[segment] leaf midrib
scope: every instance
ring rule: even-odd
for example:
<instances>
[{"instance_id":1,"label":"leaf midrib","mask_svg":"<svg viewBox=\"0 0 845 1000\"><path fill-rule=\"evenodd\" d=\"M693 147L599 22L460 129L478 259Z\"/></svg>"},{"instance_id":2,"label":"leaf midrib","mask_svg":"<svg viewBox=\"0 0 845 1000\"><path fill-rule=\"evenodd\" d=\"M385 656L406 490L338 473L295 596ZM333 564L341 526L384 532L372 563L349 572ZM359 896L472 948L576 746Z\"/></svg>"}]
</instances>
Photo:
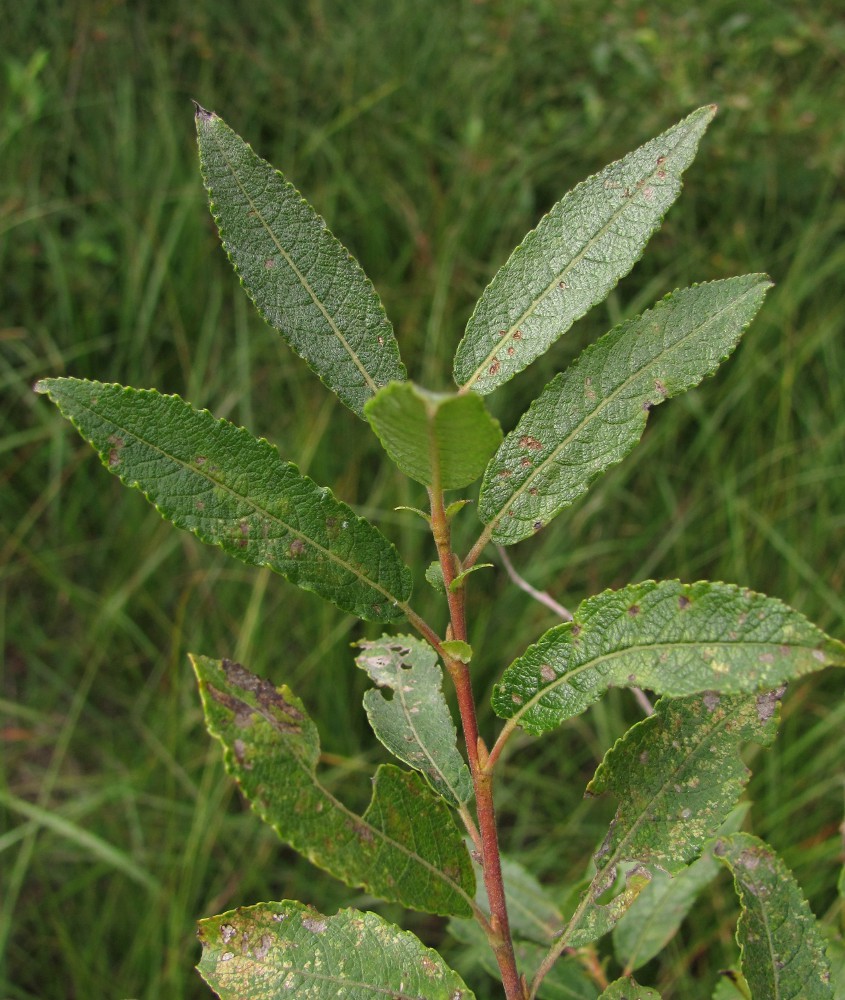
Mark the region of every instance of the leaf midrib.
<instances>
[{"instance_id":1,"label":"leaf midrib","mask_svg":"<svg viewBox=\"0 0 845 1000\"><path fill-rule=\"evenodd\" d=\"M397 596L389 592L379 584L362 574L349 563L302 532L289 525L277 515L259 506L249 497L239 493L226 483L222 483L201 471L193 465L173 455L154 442L150 441L135 431L102 414L86 403L77 399L77 403L98 419L110 424L118 430L158 453L165 459L171 461L198 478L224 490L232 497L250 507L256 516L264 516L310 546L336 564L351 573L355 578L369 586L391 602L397 602L397 607L405 607L405 602L399 602ZM214 543L223 547L222 540L218 539ZM276 457L280 462L284 461L276 451ZM201 538L194 529L188 529ZM156 508L161 510L159 504L155 503ZM353 510L352 516L358 519ZM169 397L159 396L163 400Z\"/></svg>"},{"instance_id":2,"label":"leaf midrib","mask_svg":"<svg viewBox=\"0 0 845 1000\"><path fill-rule=\"evenodd\" d=\"M587 413L541 463L532 469L523 482L510 494L505 502L500 505L498 512L487 524L489 529L494 532L502 520L507 509L520 498L535 480L581 432L595 420L600 419L602 412L625 390L640 378L645 371L656 365L665 357L683 346L692 338L699 335L708 325L716 321L727 311L739 305L749 295L759 287L755 285L740 296L723 306L717 313L709 315L705 321L695 327L685 336L649 359L614 390L600 401L597 407Z\"/></svg>"},{"instance_id":3,"label":"leaf midrib","mask_svg":"<svg viewBox=\"0 0 845 1000\"><path fill-rule=\"evenodd\" d=\"M601 239L612 225L632 206L639 203L638 199L649 181L655 179L659 170L664 168L690 134L685 131L675 145L666 155L666 160L636 182L638 188L630 197L625 199L604 225L586 242L582 248L550 282L542 292L532 300L530 304L497 341L494 347L477 367L470 377L461 387L461 392L470 389L483 375L485 370L502 349L511 342L515 333L524 322L533 315L537 308L571 271ZM593 177L597 181L605 171L602 171ZM571 196L583 185L578 185L571 191ZM581 184L586 185L590 181L585 181ZM536 233L536 227L532 234Z\"/></svg>"},{"instance_id":4,"label":"leaf midrib","mask_svg":"<svg viewBox=\"0 0 845 1000\"><path fill-rule=\"evenodd\" d=\"M798 650L813 650L818 647L794 643L758 640L679 640L630 645L593 658L560 676L536 693L513 715L508 717L508 721L514 725L548 693L583 672L600 664L629 654L633 651L646 651L666 649L671 650L678 647L704 647L718 649L722 647L729 647L775 649L786 647L792 652ZM608 683L606 687L612 686Z\"/></svg>"},{"instance_id":5,"label":"leaf midrib","mask_svg":"<svg viewBox=\"0 0 845 1000\"><path fill-rule=\"evenodd\" d=\"M211 134L224 161L234 181L249 204L254 215L261 223L270 239L277 249L328 324L331 330L363 376L365 382L372 395L376 392L378 387L367 371L330 313L326 309L309 282L282 245L263 214L259 211L253 199L242 183L216 132Z\"/></svg>"}]
</instances>

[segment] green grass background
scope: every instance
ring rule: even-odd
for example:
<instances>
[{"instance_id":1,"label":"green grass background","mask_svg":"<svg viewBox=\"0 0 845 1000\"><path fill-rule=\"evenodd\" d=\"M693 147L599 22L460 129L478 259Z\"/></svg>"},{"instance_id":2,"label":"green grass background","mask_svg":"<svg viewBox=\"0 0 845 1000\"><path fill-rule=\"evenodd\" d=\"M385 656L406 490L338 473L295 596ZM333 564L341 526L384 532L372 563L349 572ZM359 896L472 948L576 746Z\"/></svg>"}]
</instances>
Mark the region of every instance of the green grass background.
<instances>
[{"instance_id":1,"label":"green grass background","mask_svg":"<svg viewBox=\"0 0 845 1000\"><path fill-rule=\"evenodd\" d=\"M365 679L353 668L349 646L363 627L276 577L241 566L165 524L138 493L125 490L32 385L41 376L71 374L176 392L277 442L283 455L381 523L409 560L425 565L432 555L415 518L392 509L424 498L387 468L373 435L329 395L251 310L218 244L196 167L191 97L217 112L295 182L362 263L383 297L412 377L437 389L447 386L452 354L476 297L519 239L571 185L709 101L721 105L678 204L630 277L547 355L495 397L496 414L510 427L550 376L610 325L678 286L747 271L768 270L777 285L735 356L714 379L654 412L640 448L543 533L511 552L522 574L569 605L603 588L653 576L731 580L779 596L840 637L845 636L845 319L845 129L845 25L838 0L679 3L620 0L320 0L146 4L105 0L34 0L4 9L0 62L0 624L4 650L0 687L0 998L9 999L208 997L194 970L196 917L264 899L300 898L331 912L340 904L376 905L296 859L240 803L204 730L186 652L233 656L303 696L322 728L327 779L355 804L384 752L373 743L360 704ZM753 757L751 827L783 852L819 916L838 922L836 879L841 866L845 716L841 678L829 674L792 685L777 748ZM554 885L579 877L610 816L610 804L582 802L583 788L604 752L638 714L627 692L613 692L600 706L544 741L519 741L505 763L499 797L505 847ZM503 666L555 619L496 570L473 576L471 615L482 729L496 733L486 695ZM733 893L726 877L642 978L671 997L709 997L720 970L735 960ZM442 923L380 906L438 946ZM499 995L482 973L474 982L479 998Z\"/></svg>"}]
</instances>

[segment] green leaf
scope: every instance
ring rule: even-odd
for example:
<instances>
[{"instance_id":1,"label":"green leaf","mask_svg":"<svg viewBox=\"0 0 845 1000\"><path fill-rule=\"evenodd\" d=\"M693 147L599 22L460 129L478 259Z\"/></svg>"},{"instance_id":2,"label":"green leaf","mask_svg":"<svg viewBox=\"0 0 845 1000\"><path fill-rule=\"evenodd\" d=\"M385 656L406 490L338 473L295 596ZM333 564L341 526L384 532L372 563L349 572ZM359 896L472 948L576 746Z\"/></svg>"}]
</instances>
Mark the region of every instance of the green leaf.
<instances>
[{"instance_id":1,"label":"green leaf","mask_svg":"<svg viewBox=\"0 0 845 1000\"><path fill-rule=\"evenodd\" d=\"M542 944L550 944L560 930L563 919L560 909L550 898L540 882L521 864L513 859L503 855L501 859L501 868L506 897L510 928L514 938L525 939ZM476 877L476 900L483 912L489 916L490 908L483 877ZM481 867L476 861L476 869L479 876L483 874Z\"/></svg>"},{"instance_id":2,"label":"green leaf","mask_svg":"<svg viewBox=\"0 0 845 1000\"><path fill-rule=\"evenodd\" d=\"M466 642L462 640L445 640L440 643L442 649L448 656L465 664L471 662L473 653L472 647Z\"/></svg>"},{"instance_id":3,"label":"green leaf","mask_svg":"<svg viewBox=\"0 0 845 1000\"><path fill-rule=\"evenodd\" d=\"M647 581L585 599L576 610L572 621L552 628L507 668L492 697L496 714L539 736L594 704L610 686L635 686L678 697L708 690L729 693L772 689L787 681L828 665L845 666L845 644L830 638L800 614L779 601L729 584L704 582L685 584L675 581Z\"/></svg>"},{"instance_id":4,"label":"green leaf","mask_svg":"<svg viewBox=\"0 0 845 1000\"><path fill-rule=\"evenodd\" d=\"M287 686L277 688L232 661L193 656L209 732L224 745L226 770L233 775L256 812L275 829L283 840L314 863L350 885L363 887L373 894L409 907L437 914L467 916L472 913L475 883L471 860L447 805L417 775L386 764L376 772L371 802L362 818L349 810L320 784L315 771L320 752L318 730Z\"/></svg>"},{"instance_id":5,"label":"green leaf","mask_svg":"<svg viewBox=\"0 0 845 1000\"><path fill-rule=\"evenodd\" d=\"M767 747L776 735L782 689L757 695L719 695L712 692L684 699L661 698L653 715L634 726L610 749L587 787L588 796L611 792L620 804L596 861L600 871L611 871L620 861L640 861L671 873L681 870L726 819L751 775L741 758L741 748L750 741Z\"/></svg>"},{"instance_id":6,"label":"green leaf","mask_svg":"<svg viewBox=\"0 0 845 1000\"><path fill-rule=\"evenodd\" d=\"M409 636L402 635L397 637L385 636L376 641L362 641L357 644L362 651L354 660L378 687L392 691L392 697L388 699L381 691L371 689L364 694L364 704L371 727L378 738L397 758L422 773L441 796L458 809L473 796L471 773L456 747L456 730L442 691L442 674L435 652L428 644Z\"/></svg>"},{"instance_id":7,"label":"green leaf","mask_svg":"<svg viewBox=\"0 0 845 1000\"><path fill-rule=\"evenodd\" d=\"M598 1000L661 1000L661 996L656 990L640 986L631 978L623 977L610 984L601 994Z\"/></svg>"},{"instance_id":8,"label":"green leaf","mask_svg":"<svg viewBox=\"0 0 845 1000\"><path fill-rule=\"evenodd\" d=\"M694 157L701 136L715 114L715 105L698 109L671 129L584 181L566 195L524 239L482 294L457 350L453 371L457 384L483 395L493 391L538 357L596 303L600 302L635 263L681 189L680 177Z\"/></svg>"},{"instance_id":9,"label":"green leaf","mask_svg":"<svg viewBox=\"0 0 845 1000\"><path fill-rule=\"evenodd\" d=\"M717 982L711 1000L751 1000L750 990L741 972L735 968L720 971L720 978Z\"/></svg>"},{"instance_id":10,"label":"green leaf","mask_svg":"<svg viewBox=\"0 0 845 1000\"><path fill-rule=\"evenodd\" d=\"M473 995L457 974L447 967L438 953L426 947L411 932L403 931L373 913L346 909L328 917L299 902L285 901L237 909L199 922L198 934L204 950L197 971L222 1000L240 1000L245 997L266 998L286 996L311 1000L390 998L394 1000L472 1000Z\"/></svg>"},{"instance_id":11,"label":"green leaf","mask_svg":"<svg viewBox=\"0 0 845 1000\"><path fill-rule=\"evenodd\" d=\"M695 286L673 293L650 310L616 327L581 354L572 366L551 381L507 437L485 471L479 502L480 520L493 527L492 539L501 544L512 544L536 532L586 492L591 482L609 467L622 460L641 438L651 409L665 399L685 391L713 373L734 348L761 305L771 281L764 275L753 274Z\"/></svg>"},{"instance_id":12,"label":"green leaf","mask_svg":"<svg viewBox=\"0 0 845 1000\"><path fill-rule=\"evenodd\" d=\"M207 411L197 411L179 397L85 380L63 378L42 380L35 388L49 397L99 453L104 465L127 485L140 489L165 518L250 565L267 566L298 586L315 593L363 619L386 622L400 619L411 590L411 574L388 539L374 526L280 458L275 446L228 422L216 419Z\"/></svg>"},{"instance_id":13,"label":"green leaf","mask_svg":"<svg viewBox=\"0 0 845 1000\"><path fill-rule=\"evenodd\" d=\"M406 378L393 331L376 292L359 265L333 235L300 193L217 116L197 106L196 119L202 174L223 245L244 286L262 316L340 399L361 417L364 403L385 383Z\"/></svg>"},{"instance_id":14,"label":"green leaf","mask_svg":"<svg viewBox=\"0 0 845 1000\"><path fill-rule=\"evenodd\" d=\"M560 954L564 947L579 947L592 943L611 931L616 924L650 882L651 874L649 869L639 864L630 865L624 872L624 887L606 902L600 902L600 898L616 884L617 868L608 860L597 872L575 911L568 921L553 950Z\"/></svg>"},{"instance_id":15,"label":"green leaf","mask_svg":"<svg viewBox=\"0 0 845 1000\"><path fill-rule=\"evenodd\" d=\"M409 477L437 491L463 488L480 477L490 457L502 440L502 433L498 423L489 413L479 396L432 393L408 382L394 382L379 391L365 406L364 413L392 461Z\"/></svg>"},{"instance_id":16,"label":"green leaf","mask_svg":"<svg viewBox=\"0 0 845 1000\"><path fill-rule=\"evenodd\" d=\"M831 1000L833 992L830 982L830 972L816 921L794 877L771 848L756 837L742 833L718 840L714 853L732 872L742 911L738 926L737 938L741 948L742 970L751 992L752 1000Z\"/></svg>"},{"instance_id":17,"label":"green leaf","mask_svg":"<svg viewBox=\"0 0 845 1000\"><path fill-rule=\"evenodd\" d=\"M701 893L718 875L721 867L712 856L712 843L709 843L700 858L673 876L656 869L650 882L624 914L613 930L614 955L627 972L636 970L658 955L675 935ZM739 829L749 809L749 803L743 802L734 808L719 830L720 835L727 835Z\"/></svg>"}]
</instances>

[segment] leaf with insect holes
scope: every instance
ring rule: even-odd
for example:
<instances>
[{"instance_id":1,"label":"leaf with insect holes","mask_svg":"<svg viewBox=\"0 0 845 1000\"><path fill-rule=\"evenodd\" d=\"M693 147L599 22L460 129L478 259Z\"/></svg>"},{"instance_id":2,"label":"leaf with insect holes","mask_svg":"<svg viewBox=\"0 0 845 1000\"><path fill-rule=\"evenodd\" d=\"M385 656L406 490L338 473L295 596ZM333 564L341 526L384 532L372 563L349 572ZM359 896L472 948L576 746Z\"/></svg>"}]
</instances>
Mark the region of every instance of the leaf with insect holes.
<instances>
[{"instance_id":1,"label":"leaf with insect holes","mask_svg":"<svg viewBox=\"0 0 845 1000\"><path fill-rule=\"evenodd\" d=\"M454 375L457 385L484 395L493 391L537 358L595 304L602 301L621 278L630 271L681 189L681 175L693 160L700 138L715 114L715 106L702 107L658 137L579 184L560 201L524 239L485 290L475 308L455 356Z\"/></svg>"},{"instance_id":2,"label":"leaf with insect holes","mask_svg":"<svg viewBox=\"0 0 845 1000\"><path fill-rule=\"evenodd\" d=\"M370 893L411 908L444 915L470 916L475 886L471 860L447 805L432 792L420 776L386 764L376 771L371 802L363 816L355 815L320 784L316 772L320 751L318 732L299 700L284 686L277 688L233 661L192 656L209 732L223 744L226 767L256 811L284 841L315 864L350 885L365 887Z\"/></svg>"},{"instance_id":3,"label":"leaf with insect holes","mask_svg":"<svg viewBox=\"0 0 845 1000\"><path fill-rule=\"evenodd\" d=\"M247 563L270 568L298 586L315 593L363 619L386 622L401 619L411 591L411 574L388 539L373 525L298 471L295 465L283 461L274 446L239 427L193 408L179 397L85 380L63 378L42 380L35 388L49 397L99 453L104 465L127 485L140 489L166 519Z\"/></svg>"},{"instance_id":4,"label":"leaf with insect holes","mask_svg":"<svg viewBox=\"0 0 845 1000\"><path fill-rule=\"evenodd\" d=\"M779 601L729 584L705 582L647 581L585 599L574 612L573 621L552 628L506 669L501 681L494 689L492 704L497 714L535 735L546 733L596 702L610 686L637 686L674 697L712 690L726 693L751 692L775 688L788 680L828 666L845 666L845 645L827 636L802 615Z\"/></svg>"},{"instance_id":5,"label":"leaf with insect holes","mask_svg":"<svg viewBox=\"0 0 845 1000\"><path fill-rule=\"evenodd\" d=\"M738 926L737 937L741 950L742 971L750 989L752 1000L833 1000L830 972L818 926L794 877L771 848L759 839L748 834L740 833L719 840L714 849L716 857L731 870L742 910Z\"/></svg>"},{"instance_id":6,"label":"leaf with insect holes","mask_svg":"<svg viewBox=\"0 0 845 1000\"><path fill-rule=\"evenodd\" d=\"M432 393L411 383L394 382L380 390L365 406L364 413L392 461L409 477L436 491L463 488L480 477L492 454L503 438L499 424L488 412L482 399L474 394L464 395Z\"/></svg>"},{"instance_id":7,"label":"leaf with insect holes","mask_svg":"<svg viewBox=\"0 0 845 1000\"><path fill-rule=\"evenodd\" d=\"M632 978L624 977L610 984L600 995L598 1000L661 1000L661 994L653 989L640 986Z\"/></svg>"},{"instance_id":8,"label":"leaf with insect holes","mask_svg":"<svg viewBox=\"0 0 845 1000\"><path fill-rule=\"evenodd\" d=\"M340 399L360 417L365 403L383 384L406 378L395 337L378 296L358 263L332 234L323 221L285 177L257 155L220 117L197 106L196 121L202 174L223 245L244 286L262 316Z\"/></svg>"},{"instance_id":9,"label":"leaf with insect holes","mask_svg":"<svg viewBox=\"0 0 845 1000\"><path fill-rule=\"evenodd\" d=\"M660 953L675 935L702 892L719 875L720 867L712 855L713 841L708 841L701 857L672 877L660 870L654 871L651 881L622 917L613 930L613 945L616 959L628 972L638 969ZM726 836L739 830L749 810L750 802L741 802L731 812L716 834Z\"/></svg>"},{"instance_id":10,"label":"leaf with insect holes","mask_svg":"<svg viewBox=\"0 0 845 1000\"><path fill-rule=\"evenodd\" d=\"M281 901L237 909L199 922L198 935L204 951L197 971L222 1000L240 1000L244 997L294 997L309 1000L330 1000L342 996L348 1000L369 1000L377 997L398 1000L473 1000L473 994L458 975L447 967L438 953L424 946L416 936L391 924L375 913L346 909L328 917L297 901Z\"/></svg>"},{"instance_id":11,"label":"leaf with insect holes","mask_svg":"<svg viewBox=\"0 0 845 1000\"><path fill-rule=\"evenodd\" d=\"M492 527L492 539L499 544L512 544L533 534L586 492L593 479L626 456L642 436L651 408L699 383L730 354L761 305L771 283L765 275L753 274L695 286L672 293L650 310L616 327L588 349L564 372L554 377L505 439L485 471L479 501L479 518Z\"/></svg>"},{"instance_id":12,"label":"leaf with insect holes","mask_svg":"<svg viewBox=\"0 0 845 1000\"><path fill-rule=\"evenodd\" d=\"M457 809L472 797L473 791L471 775L456 746L456 729L442 690L442 674L435 652L428 644L409 636L385 636L375 641L362 641L357 644L362 651L355 659L356 664L368 674L377 687L391 692L389 699L381 690L371 689L364 694L364 704L371 727L378 738L395 757L422 773L438 793Z\"/></svg>"}]
</instances>

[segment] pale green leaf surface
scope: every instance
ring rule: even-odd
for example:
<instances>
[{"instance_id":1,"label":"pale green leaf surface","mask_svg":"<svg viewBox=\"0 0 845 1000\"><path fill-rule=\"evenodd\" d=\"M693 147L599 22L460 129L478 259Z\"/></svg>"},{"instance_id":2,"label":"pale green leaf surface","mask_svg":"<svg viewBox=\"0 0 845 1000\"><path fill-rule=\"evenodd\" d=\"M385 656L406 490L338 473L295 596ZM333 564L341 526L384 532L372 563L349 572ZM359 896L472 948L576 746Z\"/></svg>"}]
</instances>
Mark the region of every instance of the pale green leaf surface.
<instances>
[{"instance_id":1,"label":"pale green leaf surface","mask_svg":"<svg viewBox=\"0 0 845 1000\"><path fill-rule=\"evenodd\" d=\"M622 460L641 439L651 408L703 381L730 354L761 305L771 283L765 275L753 274L695 286L672 293L650 310L614 328L549 383L505 439L485 471L479 501L479 516L484 523L493 526L492 539L501 544L512 544L536 532L587 491L591 482L609 467Z\"/></svg>"},{"instance_id":2,"label":"pale green leaf surface","mask_svg":"<svg viewBox=\"0 0 845 1000\"><path fill-rule=\"evenodd\" d=\"M275 829L283 840L314 863L350 885L363 887L373 894L412 908L445 915L468 916L472 911L475 883L471 860L447 805L415 774L385 764L376 773L371 801L363 817L353 813L320 784L316 772L320 751L318 732L299 700L284 686L277 688L232 661L195 656L191 658L198 677L208 731L224 745L226 767L258 814Z\"/></svg>"},{"instance_id":3,"label":"pale green leaf surface","mask_svg":"<svg viewBox=\"0 0 845 1000\"><path fill-rule=\"evenodd\" d=\"M484 291L470 319L454 360L454 376L457 384L485 395L507 381L541 354L595 304L603 300L620 279L630 271L681 189L681 175L694 158L700 138L715 113L715 106L702 107L658 137L579 184L560 201L523 240Z\"/></svg>"},{"instance_id":4,"label":"pale green leaf surface","mask_svg":"<svg viewBox=\"0 0 845 1000\"><path fill-rule=\"evenodd\" d=\"M299 902L284 901L238 909L200 921L198 933L204 951L197 971L222 1000L273 1000L282 996L310 1000L369 1000L373 998L396 1000L472 1000L473 995L458 975L447 967L438 953L424 946L412 933L400 929L373 913L346 909L328 917Z\"/></svg>"},{"instance_id":5,"label":"pale green leaf surface","mask_svg":"<svg viewBox=\"0 0 845 1000\"><path fill-rule=\"evenodd\" d=\"M228 422L216 419L207 411L197 411L179 397L85 380L62 378L37 383L99 453L104 465L127 485L140 489L166 519L249 564L268 567L298 586L315 593L363 619L387 622L404 617L401 606L411 593L411 574L388 539L374 526L300 472L295 465L283 461L273 445Z\"/></svg>"},{"instance_id":6,"label":"pale green leaf surface","mask_svg":"<svg viewBox=\"0 0 845 1000\"><path fill-rule=\"evenodd\" d=\"M606 902L599 902L600 897L616 883L617 866L606 855L591 884L584 893L578 906L568 921L554 948L559 954L564 945L568 947L580 947L590 944L610 932L650 882L651 871L638 863L629 867L624 874L624 887Z\"/></svg>"},{"instance_id":7,"label":"pale green leaf surface","mask_svg":"<svg viewBox=\"0 0 845 1000\"><path fill-rule=\"evenodd\" d=\"M600 991L575 956L563 956L555 964L542 982L537 994L540 1000L597 1000ZM495 980L499 981L501 976L495 956L483 931L476 921L451 919L448 923L450 934L464 945L474 961ZM530 982L546 953L545 948L531 941L516 940L513 945L518 971Z\"/></svg>"},{"instance_id":8,"label":"pale green leaf surface","mask_svg":"<svg viewBox=\"0 0 845 1000\"><path fill-rule=\"evenodd\" d=\"M393 382L379 391L365 406L364 413L389 456L399 469L416 481L437 491L463 488L481 476L491 456L502 440L500 425L488 412L482 398L473 394L464 395L432 393L408 382Z\"/></svg>"},{"instance_id":9,"label":"pale green leaf surface","mask_svg":"<svg viewBox=\"0 0 845 1000\"><path fill-rule=\"evenodd\" d=\"M672 877L657 868L650 882L624 914L613 930L614 954L627 973L645 964L660 953L674 936L701 893L717 877L721 866L712 857L712 843L707 845L701 857ZM727 835L739 829L749 809L749 803L743 802L734 808L719 830L719 834Z\"/></svg>"},{"instance_id":10,"label":"pale green leaf surface","mask_svg":"<svg viewBox=\"0 0 845 1000\"><path fill-rule=\"evenodd\" d=\"M661 996L656 990L638 985L633 979L623 977L610 984L600 995L599 1000L661 1000Z\"/></svg>"},{"instance_id":11,"label":"pale green leaf surface","mask_svg":"<svg viewBox=\"0 0 845 1000\"><path fill-rule=\"evenodd\" d=\"M652 864L670 873L680 871L724 822L751 776L741 757L742 747L750 741L767 747L776 736L782 690L757 694L721 695L711 692L682 699L661 698L653 714L630 729L608 752L587 787L587 795L613 794L620 804L595 862L605 868L624 860Z\"/></svg>"},{"instance_id":12,"label":"pale green leaf surface","mask_svg":"<svg viewBox=\"0 0 845 1000\"><path fill-rule=\"evenodd\" d=\"M787 681L828 665L845 666L845 647L782 602L732 585L706 582L647 581L585 599L576 610L572 621L552 628L506 669L500 684L494 689L493 706L497 714L539 736L594 704L610 686L637 686L663 694L681 696L709 690L727 693L772 689Z\"/></svg>"},{"instance_id":13,"label":"pale green leaf surface","mask_svg":"<svg viewBox=\"0 0 845 1000\"><path fill-rule=\"evenodd\" d=\"M749 988L740 970L736 968L729 969L720 971L720 978L717 982L712 995L712 1000L750 1000L751 996Z\"/></svg>"},{"instance_id":14,"label":"pale green leaf surface","mask_svg":"<svg viewBox=\"0 0 845 1000\"><path fill-rule=\"evenodd\" d=\"M756 837L741 833L719 840L714 850L716 855L732 872L742 911L738 926L737 937L741 950L742 970L751 992L752 1000L833 1000L829 968L817 923L794 877L771 848Z\"/></svg>"},{"instance_id":15,"label":"pale green leaf surface","mask_svg":"<svg viewBox=\"0 0 845 1000\"><path fill-rule=\"evenodd\" d=\"M456 729L442 690L442 672L435 652L428 644L410 636L394 636L385 636L375 641L360 641L357 646L363 651L354 660L379 688L390 692L389 698L382 690L371 689L364 694L364 704L371 727L378 738L396 757L422 773L438 793L455 807L459 807L473 797L472 776L456 746Z\"/></svg>"},{"instance_id":16,"label":"pale green leaf surface","mask_svg":"<svg viewBox=\"0 0 845 1000\"><path fill-rule=\"evenodd\" d=\"M364 404L383 384L406 377L393 331L376 292L359 265L326 227L324 222L289 182L235 133L217 115L197 107L196 119L202 174L222 242L244 286L262 316L340 399L361 417Z\"/></svg>"},{"instance_id":17,"label":"pale green leaf surface","mask_svg":"<svg viewBox=\"0 0 845 1000\"><path fill-rule=\"evenodd\" d=\"M513 859L503 855L500 860L506 897L510 928L514 938L525 939L542 944L550 944L560 929L563 918L560 910L537 879L521 864ZM481 867L476 861L476 900L485 914L490 915L490 908Z\"/></svg>"}]
</instances>

